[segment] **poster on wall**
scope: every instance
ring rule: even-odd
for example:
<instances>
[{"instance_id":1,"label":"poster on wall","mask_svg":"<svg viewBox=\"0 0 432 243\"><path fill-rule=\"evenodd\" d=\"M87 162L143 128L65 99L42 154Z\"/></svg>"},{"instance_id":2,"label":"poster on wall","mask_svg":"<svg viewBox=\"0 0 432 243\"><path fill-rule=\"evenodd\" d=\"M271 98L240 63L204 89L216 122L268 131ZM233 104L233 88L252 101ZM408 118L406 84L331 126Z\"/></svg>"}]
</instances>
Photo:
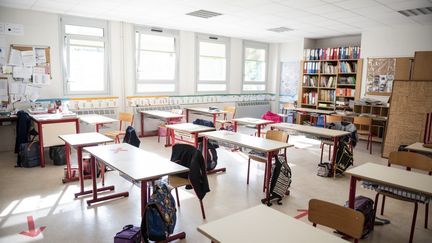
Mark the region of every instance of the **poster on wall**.
<instances>
[{"instance_id":1,"label":"poster on wall","mask_svg":"<svg viewBox=\"0 0 432 243\"><path fill-rule=\"evenodd\" d=\"M379 94L388 95L392 90L392 89L395 72L396 58L368 58L367 69L367 85L366 87L367 93L372 93L375 95L381 95Z\"/></svg>"},{"instance_id":2,"label":"poster on wall","mask_svg":"<svg viewBox=\"0 0 432 243\"><path fill-rule=\"evenodd\" d=\"M281 62L280 89L280 102L287 103L294 103L298 98L298 94L300 67L300 61L291 61L289 62Z\"/></svg>"}]
</instances>

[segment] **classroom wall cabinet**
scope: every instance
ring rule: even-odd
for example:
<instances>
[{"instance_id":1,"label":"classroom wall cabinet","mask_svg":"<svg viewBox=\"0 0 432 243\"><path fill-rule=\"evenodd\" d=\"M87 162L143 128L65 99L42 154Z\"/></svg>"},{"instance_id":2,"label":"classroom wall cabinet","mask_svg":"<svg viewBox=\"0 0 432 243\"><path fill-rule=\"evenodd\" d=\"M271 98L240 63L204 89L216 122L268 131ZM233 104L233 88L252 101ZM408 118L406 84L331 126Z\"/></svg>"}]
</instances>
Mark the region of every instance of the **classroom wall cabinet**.
<instances>
[{"instance_id":1,"label":"classroom wall cabinet","mask_svg":"<svg viewBox=\"0 0 432 243\"><path fill-rule=\"evenodd\" d=\"M372 105L356 103L354 106L354 112L356 115L363 116L372 117L372 126L371 130L373 135L373 141L382 143L385 133L389 111L389 105ZM366 130L369 128L366 126L361 126L357 129ZM367 136L361 136L360 134L359 138L363 140L367 140Z\"/></svg>"}]
</instances>

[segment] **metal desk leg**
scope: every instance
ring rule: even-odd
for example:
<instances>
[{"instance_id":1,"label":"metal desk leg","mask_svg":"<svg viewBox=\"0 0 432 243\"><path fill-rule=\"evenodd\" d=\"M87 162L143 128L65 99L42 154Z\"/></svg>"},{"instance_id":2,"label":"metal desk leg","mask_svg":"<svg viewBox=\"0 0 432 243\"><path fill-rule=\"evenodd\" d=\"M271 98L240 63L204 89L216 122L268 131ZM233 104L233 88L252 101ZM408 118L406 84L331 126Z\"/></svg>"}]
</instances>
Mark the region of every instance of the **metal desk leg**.
<instances>
[{"instance_id":1,"label":"metal desk leg","mask_svg":"<svg viewBox=\"0 0 432 243\"><path fill-rule=\"evenodd\" d=\"M270 206L270 181L271 177L272 161L273 152L268 152L267 155L267 162L265 174L264 176L265 180L265 187L266 197L260 201L263 203L267 203L268 206Z\"/></svg>"},{"instance_id":2,"label":"metal desk leg","mask_svg":"<svg viewBox=\"0 0 432 243\"><path fill-rule=\"evenodd\" d=\"M234 132L238 132L237 131L238 124L237 121L233 121L233 128Z\"/></svg>"},{"instance_id":3,"label":"metal desk leg","mask_svg":"<svg viewBox=\"0 0 432 243\"><path fill-rule=\"evenodd\" d=\"M216 118L217 114L213 114L213 123L215 127L216 125Z\"/></svg>"},{"instance_id":4,"label":"metal desk leg","mask_svg":"<svg viewBox=\"0 0 432 243\"><path fill-rule=\"evenodd\" d=\"M333 176L334 177L336 177L336 158L338 147L338 139L337 137L333 137L333 147L332 160Z\"/></svg>"},{"instance_id":5,"label":"metal desk leg","mask_svg":"<svg viewBox=\"0 0 432 243\"><path fill-rule=\"evenodd\" d=\"M261 125L257 125L257 136L260 137L261 137Z\"/></svg>"},{"instance_id":6,"label":"metal desk leg","mask_svg":"<svg viewBox=\"0 0 432 243\"><path fill-rule=\"evenodd\" d=\"M40 159L40 165L41 167L45 167L45 163L44 148L43 144L44 144L42 125L40 122L37 122L38 130L39 141Z\"/></svg>"},{"instance_id":7,"label":"metal desk leg","mask_svg":"<svg viewBox=\"0 0 432 243\"><path fill-rule=\"evenodd\" d=\"M144 113L141 112L140 115L141 113L140 117L141 115L141 136L139 137L144 137Z\"/></svg>"},{"instance_id":8,"label":"metal desk leg","mask_svg":"<svg viewBox=\"0 0 432 243\"><path fill-rule=\"evenodd\" d=\"M103 201L121 197L128 197L129 193L128 192L124 192L115 194L113 194L98 198L97 193L101 191L112 190L114 190L114 186L104 187L98 189L97 187L96 176L96 160L94 156L92 156L91 159L91 172L93 184L92 190L83 192L86 194L93 194L93 199L89 200L87 200L87 205L90 206L91 204Z\"/></svg>"},{"instance_id":9,"label":"metal desk leg","mask_svg":"<svg viewBox=\"0 0 432 243\"><path fill-rule=\"evenodd\" d=\"M355 199L356 191L356 183L358 179L356 177L352 176L351 175L350 183L349 200L348 204L349 208L354 208Z\"/></svg>"},{"instance_id":10,"label":"metal desk leg","mask_svg":"<svg viewBox=\"0 0 432 243\"><path fill-rule=\"evenodd\" d=\"M147 185L147 181L143 180L142 182L141 180L141 215L144 216L144 212L147 204L148 199L147 196L147 189L148 191Z\"/></svg>"},{"instance_id":11,"label":"metal desk leg","mask_svg":"<svg viewBox=\"0 0 432 243\"><path fill-rule=\"evenodd\" d=\"M186 121L188 124L189 120L189 109L186 108Z\"/></svg>"}]
</instances>

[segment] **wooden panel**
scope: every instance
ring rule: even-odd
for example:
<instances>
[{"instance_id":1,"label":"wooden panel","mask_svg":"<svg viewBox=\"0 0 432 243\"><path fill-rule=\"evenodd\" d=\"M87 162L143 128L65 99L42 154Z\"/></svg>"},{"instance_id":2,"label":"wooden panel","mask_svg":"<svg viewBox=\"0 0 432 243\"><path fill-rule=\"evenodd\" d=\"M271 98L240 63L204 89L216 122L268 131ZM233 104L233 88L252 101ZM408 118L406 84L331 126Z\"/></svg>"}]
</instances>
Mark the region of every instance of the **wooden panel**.
<instances>
[{"instance_id":1,"label":"wooden panel","mask_svg":"<svg viewBox=\"0 0 432 243\"><path fill-rule=\"evenodd\" d=\"M363 59L359 59L357 63L357 72L356 77L355 94L355 99L356 101L360 99L361 89L362 79L362 75Z\"/></svg>"},{"instance_id":2,"label":"wooden panel","mask_svg":"<svg viewBox=\"0 0 432 243\"><path fill-rule=\"evenodd\" d=\"M399 145L404 144L410 144L423 140L424 125L426 120L426 114L432 111L432 81L401 81L397 80L394 83L390 107L388 123L385 138L383 152L383 157L388 157L390 152L398 150Z\"/></svg>"},{"instance_id":3,"label":"wooden panel","mask_svg":"<svg viewBox=\"0 0 432 243\"><path fill-rule=\"evenodd\" d=\"M396 58L395 76L395 80L410 80L412 63L413 59L412 57L403 57L399 58Z\"/></svg>"},{"instance_id":4,"label":"wooden panel","mask_svg":"<svg viewBox=\"0 0 432 243\"><path fill-rule=\"evenodd\" d=\"M432 63L432 51L425 51L423 52L415 52L414 65L412 79L415 80L425 80L432 81L432 67L431 69Z\"/></svg>"},{"instance_id":5,"label":"wooden panel","mask_svg":"<svg viewBox=\"0 0 432 243\"><path fill-rule=\"evenodd\" d=\"M42 124L43 138L43 143L44 141L43 147L47 147L59 145L64 145L64 141L57 136L61 135L74 134L76 133L76 123L74 122L64 122L62 123L56 123Z\"/></svg>"}]
</instances>

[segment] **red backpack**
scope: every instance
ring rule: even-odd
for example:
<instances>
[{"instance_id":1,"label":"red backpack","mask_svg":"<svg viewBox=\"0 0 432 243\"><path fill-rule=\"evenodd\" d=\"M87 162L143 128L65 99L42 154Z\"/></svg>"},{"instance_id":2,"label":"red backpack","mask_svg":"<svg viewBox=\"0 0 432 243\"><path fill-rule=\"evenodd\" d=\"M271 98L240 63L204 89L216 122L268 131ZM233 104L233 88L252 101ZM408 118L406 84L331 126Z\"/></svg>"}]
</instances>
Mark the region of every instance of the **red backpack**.
<instances>
[{"instance_id":1,"label":"red backpack","mask_svg":"<svg viewBox=\"0 0 432 243\"><path fill-rule=\"evenodd\" d=\"M262 119L272 121L275 123L279 123L283 120L282 119L278 114L273 113L269 111L267 111L262 117Z\"/></svg>"}]
</instances>

